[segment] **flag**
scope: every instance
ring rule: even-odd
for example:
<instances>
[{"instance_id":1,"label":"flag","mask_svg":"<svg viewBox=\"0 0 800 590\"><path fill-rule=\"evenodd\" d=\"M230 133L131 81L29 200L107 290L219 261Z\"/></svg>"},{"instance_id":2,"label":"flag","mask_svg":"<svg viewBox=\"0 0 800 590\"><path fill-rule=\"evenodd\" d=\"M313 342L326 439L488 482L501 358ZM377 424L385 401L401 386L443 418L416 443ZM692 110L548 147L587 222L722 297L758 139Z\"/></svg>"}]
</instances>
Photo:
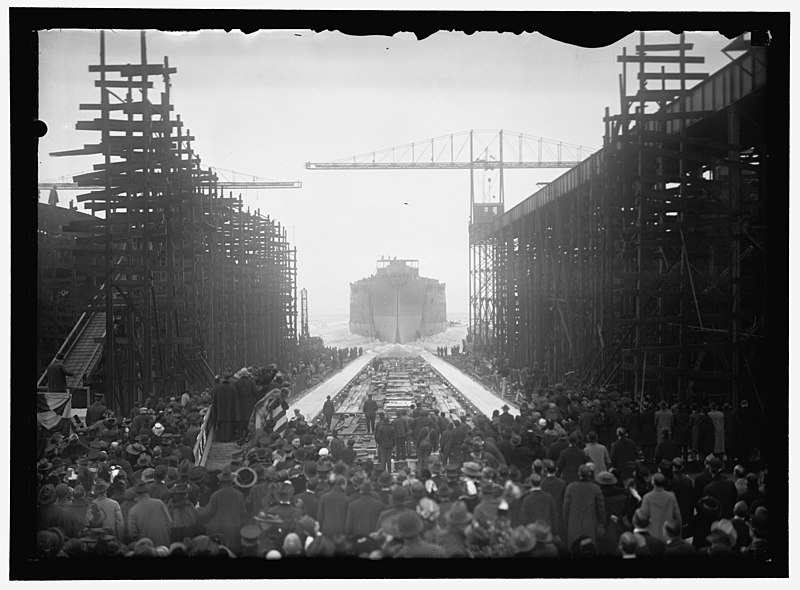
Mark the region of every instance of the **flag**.
<instances>
[{"instance_id":1,"label":"flag","mask_svg":"<svg viewBox=\"0 0 800 590\"><path fill-rule=\"evenodd\" d=\"M62 418L69 419L71 416L71 394L64 392L38 392L37 399L37 420L41 426L49 430L54 430L60 426Z\"/></svg>"},{"instance_id":2,"label":"flag","mask_svg":"<svg viewBox=\"0 0 800 590\"><path fill-rule=\"evenodd\" d=\"M285 428L288 422L286 411L289 407L288 403L282 400L279 389L273 389L257 402L252 412L248 427L251 432L256 432L263 429L264 425L270 422L273 424L271 432L279 432Z\"/></svg>"}]
</instances>

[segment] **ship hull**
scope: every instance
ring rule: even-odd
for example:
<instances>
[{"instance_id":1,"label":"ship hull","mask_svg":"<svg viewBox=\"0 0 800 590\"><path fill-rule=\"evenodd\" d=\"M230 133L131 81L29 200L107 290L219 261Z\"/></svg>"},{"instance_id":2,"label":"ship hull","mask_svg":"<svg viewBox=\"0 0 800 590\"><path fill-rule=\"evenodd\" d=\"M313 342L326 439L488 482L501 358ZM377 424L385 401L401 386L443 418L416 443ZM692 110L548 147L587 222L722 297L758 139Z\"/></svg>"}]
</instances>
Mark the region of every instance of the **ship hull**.
<instances>
[{"instance_id":1,"label":"ship hull","mask_svg":"<svg viewBox=\"0 0 800 590\"><path fill-rule=\"evenodd\" d=\"M354 283L351 288L351 300L350 329L351 333L374 338L381 341L393 343L408 343L446 331L447 327L444 285L433 279L421 277L371 277Z\"/></svg>"}]
</instances>

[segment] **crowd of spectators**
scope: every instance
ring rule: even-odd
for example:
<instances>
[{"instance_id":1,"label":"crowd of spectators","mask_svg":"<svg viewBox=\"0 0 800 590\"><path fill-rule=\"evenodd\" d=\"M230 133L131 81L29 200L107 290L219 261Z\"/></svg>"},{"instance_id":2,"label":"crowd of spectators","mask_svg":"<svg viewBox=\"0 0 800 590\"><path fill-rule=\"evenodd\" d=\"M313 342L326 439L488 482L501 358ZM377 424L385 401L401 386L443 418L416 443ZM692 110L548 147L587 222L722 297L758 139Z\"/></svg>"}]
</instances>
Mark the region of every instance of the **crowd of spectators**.
<instances>
[{"instance_id":1,"label":"crowd of spectators","mask_svg":"<svg viewBox=\"0 0 800 590\"><path fill-rule=\"evenodd\" d=\"M742 448L730 478L720 453L708 452L701 473L687 474L687 458L675 438L676 421L653 409L653 431L661 427L662 441L632 436L636 429L625 409L630 402L613 392L586 399L560 386L521 404L519 415L512 415L506 405L491 416L455 417L415 408L408 415L415 461L375 461L354 452L356 440L295 415L279 433L266 426L231 456L230 463L217 471L195 465L193 446L212 398L209 390L176 398L152 399L121 421L98 400L87 412L86 425L68 437L54 434L37 465L37 552L39 557L132 556L204 556L280 558L305 557L509 557L542 558L603 556L624 559L695 555L701 558L734 556L755 561L768 561L766 468L750 471L750 449ZM249 372L259 389L274 390L289 386L273 366ZM395 428L389 416L379 412L375 438Z\"/></svg>"}]
</instances>

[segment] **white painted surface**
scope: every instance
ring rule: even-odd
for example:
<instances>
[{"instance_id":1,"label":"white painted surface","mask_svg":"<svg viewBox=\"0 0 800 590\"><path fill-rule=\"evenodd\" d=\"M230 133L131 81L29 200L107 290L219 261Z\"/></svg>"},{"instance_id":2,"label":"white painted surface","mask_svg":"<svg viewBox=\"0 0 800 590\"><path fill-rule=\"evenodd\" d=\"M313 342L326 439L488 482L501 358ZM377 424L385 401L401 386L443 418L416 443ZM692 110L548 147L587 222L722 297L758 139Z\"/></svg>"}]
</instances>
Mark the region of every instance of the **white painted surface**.
<instances>
[{"instance_id":1,"label":"white painted surface","mask_svg":"<svg viewBox=\"0 0 800 590\"><path fill-rule=\"evenodd\" d=\"M312 421L321 410L328 394L332 398L347 385L352 378L371 362L375 355L370 352L365 351L362 355L353 360L340 371L328 379L316 385L287 410L287 417L292 417L294 408L298 409L308 422Z\"/></svg>"},{"instance_id":2,"label":"white painted surface","mask_svg":"<svg viewBox=\"0 0 800 590\"><path fill-rule=\"evenodd\" d=\"M519 409L513 404L491 392L471 377L465 374L455 367L432 353L425 351L419 354L429 363L487 417L491 417L495 409L502 413L501 406L506 403L510 408L509 413L514 416L519 415Z\"/></svg>"}]
</instances>

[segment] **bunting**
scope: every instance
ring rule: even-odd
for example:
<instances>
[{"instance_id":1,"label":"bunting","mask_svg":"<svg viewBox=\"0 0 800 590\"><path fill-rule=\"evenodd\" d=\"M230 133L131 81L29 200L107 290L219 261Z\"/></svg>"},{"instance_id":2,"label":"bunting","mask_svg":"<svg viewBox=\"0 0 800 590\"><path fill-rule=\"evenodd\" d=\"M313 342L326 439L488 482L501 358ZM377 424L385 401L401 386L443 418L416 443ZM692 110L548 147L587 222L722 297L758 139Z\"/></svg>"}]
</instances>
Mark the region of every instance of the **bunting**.
<instances>
[{"instance_id":1,"label":"bunting","mask_svg":"<svg viewBox=\"0 0 800 590\"><path fill-rule=\"evenodd\" d=\"M70 393L62 392L38 392L37 399L37 419L39 424L43 427L49 430L53 430L59 427L62 419L70 419L71 415L71 401L72 397Z\"/></svg>"}]
</instances>

